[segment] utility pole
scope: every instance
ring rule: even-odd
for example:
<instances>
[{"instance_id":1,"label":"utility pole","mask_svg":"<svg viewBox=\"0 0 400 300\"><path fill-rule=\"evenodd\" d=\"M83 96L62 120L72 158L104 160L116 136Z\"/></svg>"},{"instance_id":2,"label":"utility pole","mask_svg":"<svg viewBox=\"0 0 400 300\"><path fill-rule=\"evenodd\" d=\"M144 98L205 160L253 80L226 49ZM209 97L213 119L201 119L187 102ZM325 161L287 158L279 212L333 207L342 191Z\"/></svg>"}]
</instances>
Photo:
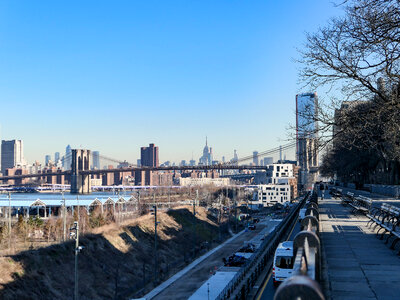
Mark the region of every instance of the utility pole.
<instances>
[{"instance_id":1,"label":"utility pole","mask_svg":"<svg viewBox=\"0 0 400 300\"><path fill-rule=\"evenodd\" d=\"M75 279L74 286L74 300L79 300L79 295L78 290L79 292L78 279L78 256L79 252L84 248L80 246L79 245L79 222L75 221L73 226L70 230L70 236L75 239L76 243L75 244L75 268L74 281Z\"/></svg>"},{"instance_id":2,"label":"utility pole","mask_svg":"<svg viewBox=\"0 0 400 300\"><path fill-rule=\"evenodd\" d=\"M9 191L8 196L9 201L8 212L8 225L9 241L9 251L11 251L11 194Z\"/></svg>"},{"instance_id":3,"label":"utility pole","mask_svg":"<svg viewBox=\"0 0 400 300\"><path fill-rule=\"evenodd\" d=\"M64 195L64 189L62 192L63 209L63 242L65 242L66 238L66 203Z\"/></svg>"}]
</instances>

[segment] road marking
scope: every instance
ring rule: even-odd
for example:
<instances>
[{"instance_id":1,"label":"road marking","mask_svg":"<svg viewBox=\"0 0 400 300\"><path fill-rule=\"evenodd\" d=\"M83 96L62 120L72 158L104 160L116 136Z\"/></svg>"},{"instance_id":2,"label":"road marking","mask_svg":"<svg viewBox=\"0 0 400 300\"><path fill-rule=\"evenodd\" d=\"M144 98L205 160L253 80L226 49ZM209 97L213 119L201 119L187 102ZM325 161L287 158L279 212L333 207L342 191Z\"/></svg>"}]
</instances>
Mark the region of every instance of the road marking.
<instances>
[{"instance_id":1,"label":"road marking","mask_svg":"<svg viewBox=\"0 0 400 300\"><path fill-rule=\"evenodd\" d=\"M289 235L288 234L288 238L285 240L288 241L294 229L295 228L299 218L299 214L298 217L297 217L295 222Z\"/></svg>"},{"instance_id":2,"label":"road marking","mask_svg":"<svg viewBox=\"0 0 400 300\"><path fill-rule=\"evenodd\" d=\"M261 297L270 279L272 275L272 272L270 272L261 290L256 299L256 300L260 300ZM290 237L294 229L295 228L299 218L299 215L296 219L296 220L289 235L288 234L288 238L286 240L287 242Z\"/></svg>"},{"instance_id":3,"label":"road marking","mask_svg":"<svg viewBox=\"0 0 400 300\"><path fill-rule=\"evenodd\" d=\"M264 284L261 290L261 291L258 296L256 300L260 300L261 297L271 277L272 273L273 272L270 272L267 278L267 279Z\"/></svg>"}]
</instances>

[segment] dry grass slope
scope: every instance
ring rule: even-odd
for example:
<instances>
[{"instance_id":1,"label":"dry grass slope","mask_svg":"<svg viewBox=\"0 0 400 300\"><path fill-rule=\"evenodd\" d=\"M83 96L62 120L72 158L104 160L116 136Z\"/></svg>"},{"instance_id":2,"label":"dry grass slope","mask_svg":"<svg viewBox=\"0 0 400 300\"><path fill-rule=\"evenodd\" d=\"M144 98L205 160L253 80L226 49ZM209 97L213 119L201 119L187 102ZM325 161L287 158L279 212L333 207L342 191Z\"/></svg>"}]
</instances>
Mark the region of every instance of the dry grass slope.
<instances>
[{"instance_id":1,"label":"dry grass slope","mask_svg":"<svg viewBox=\"0 0 400 300\"><path fill-rule=\"evenodd\" d=\"M81 245L85 247L79 256L79 273L80 299L125 299L133 295L154 277L154 217L149 214L131 221L127 221L119 226L115 224L106 225L97 229L81 238ZM12 256L0 258L0 299L72 299L74 282L74 257L73 253L74 242L70 241L62 244L58 244L36 250L24 251ZM177 209L158 213L160 223L158 227L159 247L159 265L158 276L166 279L173 267L181 267L184 261L193 250L195 223L196 225L196 240L198 245L205 241L211 241L218 236L218 227L208 216L204 208L198 207L196 218L192 214L190 207L181 207ZM146 288L152 288L150 283Z\"/></svg>"}]
</instances>

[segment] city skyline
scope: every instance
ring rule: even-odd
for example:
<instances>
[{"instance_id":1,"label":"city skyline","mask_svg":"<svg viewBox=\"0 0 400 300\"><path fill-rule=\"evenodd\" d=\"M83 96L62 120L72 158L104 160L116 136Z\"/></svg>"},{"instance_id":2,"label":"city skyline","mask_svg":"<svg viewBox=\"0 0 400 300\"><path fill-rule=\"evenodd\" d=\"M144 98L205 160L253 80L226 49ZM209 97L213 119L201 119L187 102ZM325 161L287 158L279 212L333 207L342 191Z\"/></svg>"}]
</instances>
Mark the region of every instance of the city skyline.
<instances>
[{"instance_id":1,"label":"city skyline","mask_svg":"<svg viewBox=\"0 0 400 300\"><path fill-rule=\"evenodd\" d=\"M296 66L291 59L297 57L296 48L304 42L304 31L313 31L338 12L332 4L315 1L275 3L255 2L251 5L223 1L219 3L209 2L181 4L177 2L161 3L155 7L148 3L122 2L120 6L109 6L104 3L80 3L78 11L75 3L65 5L58 3L5 2L1 4L3 14L0 23L0 55L8 59L0 61L0 95L5 113L1 121L2 130L0 138L4 140L19 139L24 140L26 161L43 160L45 154L61 152L68 143L74 148L95 149L111 157L135 161L140 155L140 146L152 142L160 146L160 161L190 160L192 151L197 159L203 146L203 137L208 134L216 158L232 158L234 148L243 156L250 155L255 148L261 151L285 143L287 124L294 123L295 107L293 96L299 92ZM12 117L17 110L19 123Z\"/></svg>"}]
</instances>

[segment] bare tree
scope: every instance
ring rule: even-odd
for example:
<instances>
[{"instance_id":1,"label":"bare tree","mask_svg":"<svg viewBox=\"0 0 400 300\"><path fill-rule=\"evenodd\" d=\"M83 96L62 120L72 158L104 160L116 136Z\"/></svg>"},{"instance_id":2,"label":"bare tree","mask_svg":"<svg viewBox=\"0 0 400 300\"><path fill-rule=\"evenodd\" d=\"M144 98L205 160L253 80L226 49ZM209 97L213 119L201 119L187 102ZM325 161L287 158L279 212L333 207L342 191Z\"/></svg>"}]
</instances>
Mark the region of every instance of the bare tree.
<instances>
[{"instance_id":1,"label":"bare tree","mask_svg":"<svg viewBox=\"0 0 400 300\"><path fill-rule=\"evenodd\" d=\"M318 144L323 147L332 140L336 141L336 145L341 144L334 151L347 151L347 154L372 153L383 163L382 169L399 169L400 155L400 13L400 0L351 0L341 4L345 11L345 16L333 19L327 25L316 32L307 34L305 48L300 51L302 68L300 72L300 77L305 87L314 90L322 87L327 88L332 96L327 99L319 99L319 104L316 112L311 108L299 112L301 118L320 124L318 131L320 140ZM340 109L346 101L351 104L348 109ZM332 153L326 156L333 158ZM331 134L333 126L335 130Z\"/></svg>"}]
</instances>

